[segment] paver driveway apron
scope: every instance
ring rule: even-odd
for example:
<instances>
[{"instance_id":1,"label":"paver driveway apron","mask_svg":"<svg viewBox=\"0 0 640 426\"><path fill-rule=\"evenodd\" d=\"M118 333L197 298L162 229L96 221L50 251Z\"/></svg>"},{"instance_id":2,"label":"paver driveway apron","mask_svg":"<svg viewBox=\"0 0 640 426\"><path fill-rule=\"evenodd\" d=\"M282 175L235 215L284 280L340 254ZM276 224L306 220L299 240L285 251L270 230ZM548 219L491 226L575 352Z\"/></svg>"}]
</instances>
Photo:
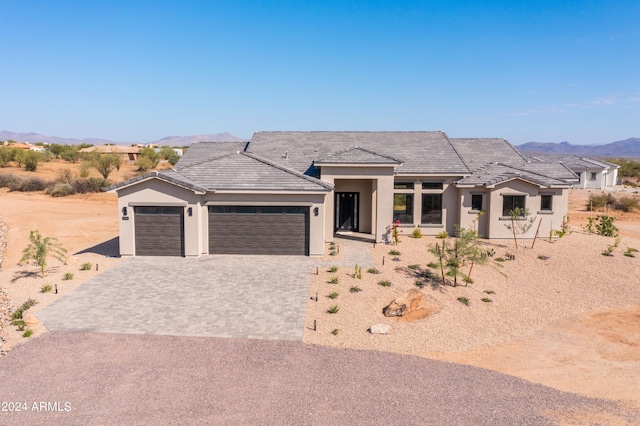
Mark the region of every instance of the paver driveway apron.
<instances>
[{"instance_id":1,"label":"paver driveway apron","mask_svg":"<svg viewBox=\"0 0 640 426\"><path fill-rule=\"evenodd\" d=\"M311 275L312 261L305 256L281 256L211 255L196 259L165 257L138 257L125 259L114 267L74 290L40 311L38 317L49 330L83 331L135 334L144 334L301 340Z\"/></svg>"}]
</instances>

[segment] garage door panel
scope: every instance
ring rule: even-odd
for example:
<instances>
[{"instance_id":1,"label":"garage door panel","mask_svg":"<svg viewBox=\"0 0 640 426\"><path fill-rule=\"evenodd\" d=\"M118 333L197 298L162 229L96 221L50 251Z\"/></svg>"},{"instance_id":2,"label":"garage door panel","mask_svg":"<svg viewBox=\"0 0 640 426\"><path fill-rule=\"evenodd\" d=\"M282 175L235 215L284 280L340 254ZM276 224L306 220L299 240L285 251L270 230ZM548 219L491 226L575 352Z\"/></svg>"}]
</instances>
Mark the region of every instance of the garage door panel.
<instances>
[{"instance_id":1,"label":"garage door panel","mask_svg":"<svg viewBox=\"0 0 640 426\"><path fill-rule=\"evenodd\" d=\"M135 216L135 235L136 255L141 256L184 256L184 217L181 211L171 211L172 214L149 214L150 208L146 207L145 210L137 210ZM158 212L163 212L159 208ZM144 215L140 213L144 211Z\"/></svg>"},{"instance_id":2,"label":"garage door panel","mask_svg":"<svg viewBox=\"0 0 640 426\"><path fill-rule=\"evenodd\" d=\"M308 255L308 207L304 213L286 214L272 212L282 208L268 207L264 208L265 214L258 208L258 213L235 213L235 206L225 206L216 210L225 214L209 213L209 241L211 254L269 254L292 255ZM252 210L243 207L237 211L247 212Z\"/></svg>"}]
</instances>

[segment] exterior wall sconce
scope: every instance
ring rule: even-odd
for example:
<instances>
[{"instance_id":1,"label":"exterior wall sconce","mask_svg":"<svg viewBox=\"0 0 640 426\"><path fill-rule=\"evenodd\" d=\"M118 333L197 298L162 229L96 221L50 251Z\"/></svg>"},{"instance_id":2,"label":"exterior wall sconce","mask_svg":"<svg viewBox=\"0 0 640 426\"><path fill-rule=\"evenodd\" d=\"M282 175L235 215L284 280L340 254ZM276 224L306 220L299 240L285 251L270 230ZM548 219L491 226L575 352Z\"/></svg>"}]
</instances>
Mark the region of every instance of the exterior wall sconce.
<instances>
[{"instance_id":1,"label":"exterior wall sconce","mask_svg":"<svg viewBox=\"0 0 640 426\"><path fill-rule=\"evenodd\" d=\"M188 216L192 217L191 216L193 215L193 211L192 207L188 207L187 212Z\"/></svg>"},{"instance_id":2,"label":"exterior wall sconce","mask_svg":"<svg viewBox=\"0 0 640 426\"><path fill-rule=\"evenodd\" d=\"M314 206L313 211L314 216L318 216L319 215L319 211L318 207L315 207Z\"/></svg>"},{"instance_id":3,"label":"exterior wall sconce","mask_svg":"<svg viewBox=\"0 0 640 426\"><path fill-rule=\"evenodd\" d=\"M123 207L122 210L122 214L123 216L127 216L127 207Z\"/></svg>"}]
</instances>

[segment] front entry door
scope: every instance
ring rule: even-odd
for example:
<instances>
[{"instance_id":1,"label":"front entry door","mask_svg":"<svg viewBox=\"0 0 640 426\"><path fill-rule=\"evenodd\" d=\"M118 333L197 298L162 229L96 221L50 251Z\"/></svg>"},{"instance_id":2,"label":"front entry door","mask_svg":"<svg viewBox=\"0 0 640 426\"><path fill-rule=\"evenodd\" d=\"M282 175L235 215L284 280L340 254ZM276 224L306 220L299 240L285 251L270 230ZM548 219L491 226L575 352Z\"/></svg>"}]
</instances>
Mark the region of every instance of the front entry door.
<instances>
[{"instance_id":1,"label":"front entry door","mask_svg":"<svg viewBox=\"0 0 640 426\"><path fill-rule=\"evenodd\" d=\"M336 230L345 230L357 232L359 227L358 219L359 209L359 193L355 192L337 192L335 195L335 226Z\"/></svg>"}]
</instances>

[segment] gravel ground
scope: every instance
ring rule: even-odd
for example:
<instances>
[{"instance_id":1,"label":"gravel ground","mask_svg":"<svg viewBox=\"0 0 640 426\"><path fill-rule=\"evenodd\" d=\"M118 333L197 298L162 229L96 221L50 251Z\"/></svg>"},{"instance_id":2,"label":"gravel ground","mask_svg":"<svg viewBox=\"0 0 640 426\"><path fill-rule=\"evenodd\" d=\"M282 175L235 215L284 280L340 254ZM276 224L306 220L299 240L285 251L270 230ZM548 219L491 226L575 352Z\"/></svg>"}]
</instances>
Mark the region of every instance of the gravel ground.
<instances>
[{"instance_id":1,"label":"gravel ground","mask_svg":"<svg viewBox=\"0 0 640 426\"><path fill-rule=\"evenodd\" d=\"M475 266L472 275L474 283L468 286L442 286L436 271L426 266L436 258L428 252L428 246L439 240L429 237L417 239L402 235L399 246L379 245L369 248L381 274L375 275L363 271L363 279L354 279L354 268L341 268L335 273L330 273L327 268L321 268L320 274L312 278L309 297L319 294L319 302L309 299L304 342L340 347L380 350L419 355L429 355L441 352L460 352L480 349L526 339L555 321L570 319L588 312L640 303L640 287L637 274L640 269L640 255L632 259L623 255L627 247L640 248L640 240L623 237L610 258L601 253L616 241L611 238L574 232L551 243L548 238L538 239L533 250L531 240L524 242L527 248L515 249L513 240L482 240L485 249L495 249L495 256L491 260L494 265ZM409 289L416 288L416 281L424 282L425 299L438 308L438 312L420 321L404 324L382 315L382 309L395 298ZM389 324L393 331L387 335L371 335L366 331L375 323ZM499 263L500 268L495 267L497 257L507 258L506 253L515 254L515 259ZM420 278L420 273L429 270L436 276L432 279ZM339 305L340 311L332 315L326 311L333 305ZM459 296L468 298L471 304L467 307L458 301ZM397 262L388 252L393 249L400 251ZM377 284L383 279L393 284L386 288ZM340 294L335 300L327 296L334 291ZM354 285L363 291L356 293L349 292ZM338 284L329 283L333 276L340 278ZM313 331L313 320L317 321L317 331ZM339 329L338 335L330 334L335 329ZM417 269L409 269L408 265L417 265ZM538 256L547 256L545 261ZM491 302L482 302L487 297Z\"/></svg>"},{"instance_id":2,"label":"gravel ground","mask_svg":"<svg viewBox=\"0 0 640 426\"><path fill-rule=\"evenodd\" d=\"M487 370L399 354L323 347L297 342L154 336L51 332L16 348L0 359L0 402L26 402L27 410L19 412L0 411L0 424L369 424L453 424L457 425L510 424L527 425L550 424L630 424L640 419L613 402L581 397ZM35 411L34 402L38 408L43 401L61 411Z\"/></svg>"}]
</instances>

